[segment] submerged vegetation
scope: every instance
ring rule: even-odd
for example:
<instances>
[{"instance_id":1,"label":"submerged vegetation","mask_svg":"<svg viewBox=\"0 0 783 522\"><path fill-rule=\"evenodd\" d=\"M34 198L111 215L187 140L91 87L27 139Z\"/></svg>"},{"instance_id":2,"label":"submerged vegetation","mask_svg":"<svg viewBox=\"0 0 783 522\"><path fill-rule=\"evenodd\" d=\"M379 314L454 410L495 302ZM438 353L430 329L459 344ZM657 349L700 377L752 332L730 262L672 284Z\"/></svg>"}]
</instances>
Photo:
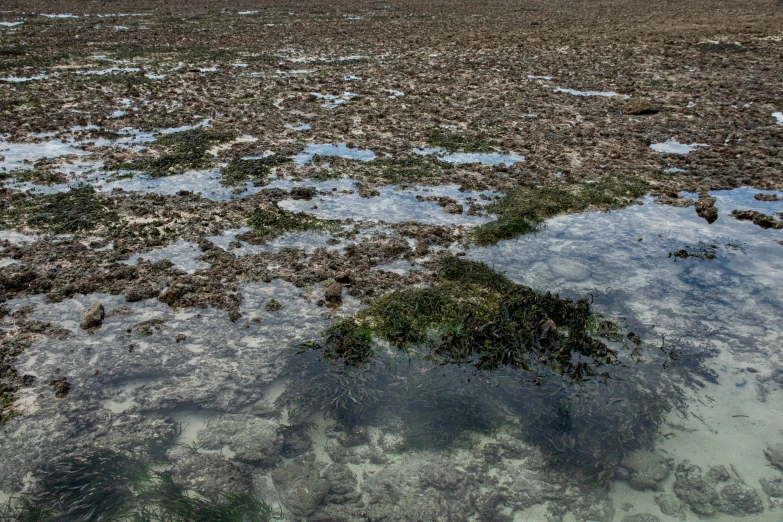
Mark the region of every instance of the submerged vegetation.
<instances>
[{"instance_id":1,"label":"submerged vegetation","mask_svg":"<svg viewBox=\"0 0 783 522\"><path fill-rule=\"evenodd\" d=\"M484 208L487 212L497 215L497 220L477 227L472 233L472 241L481 246L485 246L533 232L546 220L559 214L584 212L591 209L602 210L618 209L627 206L649 191L648 182L631 177L612 176L595 183L581 183L566 187L517 187L507 192L503 198Z\"/></svg>"},{"instance_id":2,"label":"submerged vegetation","mask_svg":"<svg viewBox=\"0 0 783 522\"><path fill-rule=\"evenodd\" d=\"M338 230L342 222L338 220L326 220L317 218L305 213L295 213L276 207L255 209L248 218L247 223L252 229L252 234L258 239L264 241L271 240L282 235L286 232L300 232L318 230L329 230L334 231Z\"/></svg>"},{"instance_id":3,"label":"submerged vegetation","mask_svg":"<svg viewBox=\"0 0 783 522\"><path fill-rule=\"evenodd\" d=\"M73 521L181 522L199 521L208 522L267 522L276 516L269 505L249 494L226 494L218 501L211 501L188 495L182 487L174 482L168 473L153 470L151 460L140 454L118 452L107 449L98 449L90 452L64 456L46 465L35 474L36 484L32 489L9 502L0 512L0 519L26 522Z\"/></svg>"},{"instance_id":4,"label":"submerged vegetation","mask_svg":"<svg viewBox=\"0 0 783 522\"><path fill-rule=\"evenodd\" d=\"M651 445L658 426L672 406L674 398L661 395L666 384L644 374L641 367L633 364L642 356L641 338L632 332L622 335L618 326L593 312L587 299L574 301L513 283L485 265L452 257L445 260L432 287L400 290L379 299L354 318L338 320L326 332L322 341L305 344L302 350L304 374L286 398L298 404L316 404L345 424L368 422L388 423L393 418L401 418L406 447L448 446L468 431L487 432L503 424L512 424L555 461L580 466L605 481L626 451Z\"/></svg>"},{"instance_id":5,"label":"submerged vegetation","mask_svg":"<svg viewBox=\"0 0 783 522\"><path fill-rule=\"evenodd\" d=\"M119 170L130 170L141 171L153 178L157 178L179 174L188 170L205 169L212 166L212 161L208 153L211 147L219 143L229 141L235 137L234 133L209 130L202 128L196 128L159 136L152 146L159 154L154 157L143 158L127 163L119 164L115 168Z\"/></svg>"}]
</instances>

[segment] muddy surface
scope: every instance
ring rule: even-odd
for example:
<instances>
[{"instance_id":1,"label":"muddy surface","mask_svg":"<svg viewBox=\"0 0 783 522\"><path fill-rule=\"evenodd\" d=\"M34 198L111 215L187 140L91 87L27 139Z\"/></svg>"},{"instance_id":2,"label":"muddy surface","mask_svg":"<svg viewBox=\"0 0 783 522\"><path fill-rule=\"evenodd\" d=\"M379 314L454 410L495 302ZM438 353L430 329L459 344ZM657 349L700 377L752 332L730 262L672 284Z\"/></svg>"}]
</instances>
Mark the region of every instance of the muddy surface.
<instances>
[{"instance_id":1,"label":"muddy surface","mask_svg":"<svg viewBox=\"0 0 783 522\"><path fill-rule=\"evenodd\" d=\"M778 520L783 506L778 445L782 444L779 259L783 246L783 121L780 91L783 8L776 2L409 2L247 3L131 1L120 4L10 0L0 13L0 325L0 501L12 497L0 519L89 520L93 510L117 520L136 509L162 520L482 520L733 520ZM547 339L602 339L617 354L618 372L576 372L558 386L605 401L560 405L570 420L547 420L491 389L560 378L531 370L527 357L503 359L516 338L535 338L531 354ZM479 262L539 296L550 315L513 316L520 290L449 280L443 272L455 262ZM96 491L110 483L115 504L65 494L88 474ZM320 381L351 392L348 411L307 392ZM505 363L464 372L463 356L482 358L478 334ZM315 363L331 352L367 371L340 373ZM591 305L578 332L559 337L577 312L565 302ZM556 396L523 386L518 393L546 411ZM446 341L458 356L440 361ZM611 451L594 440L604 429ZM128 481L113 479L115 463Z\"/></svg>"}]
</instances>

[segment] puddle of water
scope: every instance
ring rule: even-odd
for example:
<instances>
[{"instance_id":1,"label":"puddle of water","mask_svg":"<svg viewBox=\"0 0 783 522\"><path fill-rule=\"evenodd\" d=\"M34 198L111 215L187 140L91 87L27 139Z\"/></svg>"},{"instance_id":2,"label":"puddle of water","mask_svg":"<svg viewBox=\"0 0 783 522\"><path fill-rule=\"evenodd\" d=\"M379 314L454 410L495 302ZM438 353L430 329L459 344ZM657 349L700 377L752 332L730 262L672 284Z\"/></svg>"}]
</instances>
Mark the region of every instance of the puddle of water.
<instances>
[{"instance_id":1,"label":"puddle of water","mask_svg":"<svg viewBox=\"0 0 783 522\"><path fill-rule=\"evenodd\" d=\"M580 91L572 89L557 88L553 90L556 93L567 93L575 96L588 97L611 97L618 96L617 92L609 91L604 92L600 91Z\"/></svg>"},{"instance_id":2,"label":"puddle of water","mask_svg":"<svg viewBox=\"0 0 783 522\"><path fill-rule=\"evenodd\" d=\"M90 71L77 71L76 74L79 75L91 75L100 76L118 73L129 73L140 72L142 69L131 67L112 67L107 69Z\"/></svg>"},{"instance_id":3,"label":"puddle of water","mask_svg":"<svg viewBox=\"0 0 783 522\"><path fill-rule=\"evenodd\" d=\"M0 141L0 156L4 157L0 162L0 168L9 171L19 169L31 169L33 163L41 159L48 158L56 158L61 156L72 155L85 156L91 154L83 150L75 148L76 143L70 142L64 142L55 140L41 143L13 143Z\"/></svg>"},{"instance_id":4,"label":"puddle of water","mask_svg":"<svg viewBox=\"0 0 783 522\"><path fill-rule=\"evenodd\" d=\"M718 376L698 391L689 390L691 416L670 415L661 430L671 436L658 438L656 451L680 464L686 457L706 470L718 464L735 469L746 483L761 494L759 479L780 475L769 466L762 451L769 440L781 441L782 393L768 377L778 359L783 330L778 314L783 304L783 259L780 255L782 231L766 230L730 218L729 211L740 206L783 211L783 202L758 202L752 189L714 192L720 217L712 226L696 216L693 209L656 205L647 197L642 205L606 214L592 213L554 218L541 233L487 248L470 248L467 257L489 263L519 283L578 297L593 294L597 306L611 317L623 316L652 328L652 337L663 334L699 344L708 342L720 351L708 363ZM29 470L74 448L98 444L116 448L145 435L144 426L173 417L186 424L181 442L202 442L218 414L237 429L224 443L232 445L223 458L238 458L260 434L255 426L286 426L294 411L278 404L276 414L267 416L271 398L285 394L284 370L299 371L304 358L290 355L298 343L315 338L328 322L321 308L299 296L310 291L277 281L241 285L243 318L232 324L224 312L208 308L176 311L155 300L127 304L122 296L99 294L80 296L53 305L40 296L7 302L11 311L34 304L30 319L54 322L74 333L65 341L44 340L34 343L18 360L19 371L39 376L24 404L25 414L9 422L0 445L0 488L16 490ZM337 460L360 475L356 488L363 495L377 500L366 506L376 519L445 519L443 506L455 504L439 491L460 492L466 487L481 499L503 488L505 500L496 507L514 520L546 520L547 499L595 502L562 485L535 450L504 431L482 435L471 433L471 447L410 452L392 449L400 434L388 427L369 426L367 441L357 446L338 443L329 431L340 428L316 414L311 452L323 466ZM444 367L434 374L419 374L417 363L397 361L403 367L385 389L420 395L439 382L445 386L437 408L452 407L447 399L465 392L465 369ZM637 491L618 481L609 494L616 509L630 501L635 512L649 512L666 521L655 503L656 491ZM100 300L109 313L101 329L92 334L77 328L82 311ZM717 245L715 259L672 259L667 252L700 242ZM56 373L66 376L73 386L67 401L53 398L47 378ZM406 426L417 414L402 408L391 424ZM414 268L402 260L373 268L396 272ZM742 520L757 522L772 520L777 512L768 509ZM148 333L139 332L140 323L162 319ZM766 383L769 399L759 400L756 385ZM568 514L563 520L596 520L596 516ZM400 207L397 214L415 220L408 207ZM719 513L709 519L723 522L736 519ZM674 480L672 475L661 484L670 494ZM266 310L271 298L280 303L280 309ZM211 441L209 451L219 453L219 441ZM475 509L473 505L459 506L461 515ZM74 415L90 430L74 427ZM268 476L268 469L253 468L259 476ZM368 378L383 377L381 372L369 371ZM110 313L123 305L130 313ZM455 197L456 189L447 188L443 193ZM335 180L333 188L352 186ZM474 407L488 407L477 398Z\"/></svg>"},{"instance_id":5,"label":"puddle of water","mask_svg":"<svg viewBox=\"0 0 783 522\"><path fill-rule=\"evenodd\" d=\"M69 13L66 13L62 14L41 14L39 15L47 18L58 19L76 18L80 18L78 17L80 16Z\"/></svg>"},{"instance_id":6,"label":"puddle of water","mask_svg":"<svg viewBox=\"0 0 783 522\"><path fill-rule=\"evenodd\" d=\"M285 124L285 127L292 130L297 131L304 131L312 129L310 128L312 127L308 124L300 123L296 124Z\"/></svg>"},{"instance_id":7,"label":"puddle of water","mask_svg":"<svg viewBox=\"0 0 783 522\"><path fill-rule=\"evenodd\" d=\"M370 269L372 271L382 271L391 272L403 276L409 275L412 270L415 270L429 272L427 268L417 264L412 264L405 260L399 259L390 263L375 266Z\"/></svg>"},{"instance_id":8,"label":"puddle of water","mask_svg":"<svg viewBox=\"0 0 783 522\"><path fill-rule=\"evenodd\" d=\"M330 109L334 108L347 102L352 98L357 95L348 91L346 91L341 95L323 94L315 92L309 93L319 99L326 100L321 106L325 108ZM289 75L294 72L289 71ZM305 72L311 72L310 70Z\"/></svg>"},{"instance_id":9,"label":"puddle of water","mask_svg":"<svg viewBox=\"0 0 783 522\"><path fill-rule=\"evenodd\" d=\"M659 440L655 449L678 464L687 458L707 471L713 465L735 466L741 477L763 497L758 481L771 475L763 450L771 439L780 441L783 415L780 387L772 385L776 400L761 398L759 390L779 359L779 347L783 337L783 327L777 318L783 302L783 259L778 241L783 238L783 231L769 231L734 219L728 214L736 207L783 211L783 202L760 202L752 198L758 190L713 191L720 218L710 226L690 208L674 208L651 204L651 198L645 198L644 204L608 214L591 213L551 219L542 233L488 248L468 250L468 258L484 261L519 283L576 296L593 295L597 304L611 315L622 314L654 327L655 333L697 344L709 343L721 352L707 364L717 372L717 382L706 384L703 392L690 392L692 416L670 415L662 431L674 434ZM625 483L619 483L612 494L616 506L630 501L637 510L660 514L653 501L656 493L631 490ZM669 259L668 252L699 244L715 246L715 259ZM766 512L745 520L771 520ZM733 520L729 516L719 514L714 520ZM674 477L663 485L670 493Z\"/></svg>"},{"instance_id":10,"label":"puddle of water","mask_svg":"<svg viewBox=\"0 0 783 522\"><path fill-rule=\"evenodd\" d=\"M395 223L409 221L441 225L475 225L491 221L488 217L446 213L435 201L417 201L416 196L450 197L467 210L467 198L477 200L481 194L490 194L490 192L479 193L459 192L459 185L450 185L417 188L413 190L400 190L392 186L380 189L380 195L370 198L361 198L352 179L338 179L318 183L306 182L293 183L283 180L273 181L268 187L279 187L288 190L294 186L313 186L320 193L310 201L289 199L279 203L280 207L290 211L307 213L323 219L348 219L363 221Z\"/></svg>"},{"instance_id":11,"label":"puddle of water","mask_svg":"<svg viewBox=\"0 0 783 522\"><path fill-rule=\"evenodd\" d=\"M480 163L484 165L493 166L502 164L509 166L515 163L525 161L525 157L520 155L513 154L493 153L469 153L463 152L447 153L443 148L419 148L411 150L414 154L423 155L436 155L438 160L455 164L463 164Z\"/></svg>"},{"instance_id":12,"label":"puddle of water","mask_svg":"<svg viewBox=\"0 0 783 522\"><path fill-rule=\"evenodd\" d=\"M778 125L783 125L783 112L776 112L771 115L774 117Z\"/></svg>"},{"instance_id":13,"label":"puddle of water","mask_svg":"<svg viewBox=\"0 0 783 522\"><path fill-rule=\"evenodd\" d=\"M666 142L650 144L650 148L655 151L660 153L675 154L687 154L699 147L703 147L708 146L705 144L693 143L689 145L680 143L675 140L667 140Z\"/></svg>"},{"instance_id":14,"label":"puddle of water","mask_svg":"<svg viewBox=\"0 0 783 522\"><path fill-rule=\"evenodd\" d=\"M41 74L36 76L26 77L18 77L12 76L10 77L0 78L0 81L3 81L11 83L21 83L40 80L47 79L51 77L50 75L46 74Z\"/></svg>"},{"instance_id":15,"label":"puddle of water","mask_svg":"<svg viewBox=\"0 0 783 522\"><path fill-rule=\"evenodd\" d=\"M373 151L366 149L361 149L348 147L346 143L340 143L336 145L330 144L311 144L306 147L304 151L294 156L293 161L298 168L312 162L313 157L317 154L321 156L331 156L360 161L370 161L374 160L376 156Z\"/></svg>"},{"instance_id":16,"label":"puddle of water","mask_svg":"<svg viewBox=\"0 0 783 522\"><path fill-rule=\"evenodd\" d=\"M8 22L2 21L4 22L0 22L0 26L5 27L15 27L23 24L23 22Z\"/></svg>"},{"instance_id":17,"label":"puddle of water","mask_svg":"<svg viewBox=\"0 0 783 522\"><path fill-rule=\"evenodd\" d=\"M527 77L528 79L532 79L551 80L553 79L553 76L544 76L528 75Z\"/></svg>"},{"instance_id":18,"label":"puddle of water","mask_svg":"<svg viewBox=\"0 0 783 522\"><path fill-rule=\"evenodd\" d=\"M210 264L197 260L202 254L198 246L190 241L179 240L163 248L153 250L143 254L137 254L132 256L128 259L120 262L125 264L136 265L140 258L153 263L163 260L168 260L172 262L175 267L187 273L191 274L199 270L209 268Z\"/></svg>"}]
</instances>

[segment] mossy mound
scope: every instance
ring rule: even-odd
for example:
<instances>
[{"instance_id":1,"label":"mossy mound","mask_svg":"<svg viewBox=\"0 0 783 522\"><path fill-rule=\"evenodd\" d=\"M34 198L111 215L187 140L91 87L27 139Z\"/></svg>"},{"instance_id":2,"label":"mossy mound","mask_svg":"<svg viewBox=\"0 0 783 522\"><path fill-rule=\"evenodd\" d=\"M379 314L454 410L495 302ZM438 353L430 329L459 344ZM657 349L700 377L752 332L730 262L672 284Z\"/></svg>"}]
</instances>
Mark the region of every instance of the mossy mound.
<instances>
[{"instance_id":1,"label":"mossy mound","mask_svg":"<svg viewBox=\"0 0 783 522\"><path fill-rule=\"evenodd\" d=\"M301 407L302 414L323 408L343 423L401 424L404 438L410 447L444 447L471 431L487 432L504 424L514 427L561 465L577 466L602 479L608 478L626 451L651 446L658 426L673 405L663 393L660 377L633 364L642 354L641 340L634 333L621 334L621 328L594 312L586 299L574 301L516 284L482 264L447 257L432 287L400 290L379 299L355 317L337 321L326 332L324 340L304 345L301 362L290 372L296 383L286 397Z\"/></svg>"},{"instance_id":2,"label":"mossy mound","mask_svg":"<svg viewBox=\"0 0 783 522\"><path fill-rule=\"evenodd\" d=\"M117 214L106 209L103 199L99 197L91 186L76 187L66 192L17 199L0 220L0 227L5 229L24 227L57 234L75 233L81 231L87 231L116 222L118 218Z\"/></svg>"},{"instance_id":3,"label":"mossy mound","mask_svg":"<svg viewBox=\"0 0 783 522\"><path fill-rule=\"evenodd\" d=\"M206 169L212 167L212 161L208 153L209 149L216 144L229 141L236 136L232 133L197 128L159 136L152 146L159 154L154 157L144 158L114 166L119 170L128 170L141 171L153 178L175 175L189 170Z\"/></svg>"},{"instance_id":4,"label":"mossy mound","mask_svg":"<svg viewBox=\"0 0 783 522\"><path fill-rule=\"evenodd\" d=\"M270 173L273 167L293 161L287 157L274 155L262 158L252 159L234 159L225 167L221 168L221 184L228 186L236 186L241 185L247 182L253 182L257 187L267 183L267 177Z\"/></svg>"},{"instance_id":5,"label":"mossy mound","mask_svg":"<svg viewBox=\"0 0 783 522\"><path fill-rule=\"evenodd\" d=\"M284 210L277 207L255 209L247 218L247 223L256 239L263 241L271 240L282 235L287 232L299 232L321 230L338 231L343 221L320 219L305 213L296 213Z\"/></svg>"},{"instance_id":6,"label":"mossy mound","mask_svg":"<svg viewBox=\"0 0 783 522\"><path fill-rule=\"evenodd\" d=\"M561 187L518 187L507 192L504 197L485 208L487 212L497 215L497 220L477 227L471 233L471 240L481 246L488 246L502 240L513 239L522 235L533 232L547 219L562 214L578 213L593 209L606 211L625 207L648 192L649 186L645 181L630 177L611 176L597 183L582 183Z\"/></svg>"}]
</instances>

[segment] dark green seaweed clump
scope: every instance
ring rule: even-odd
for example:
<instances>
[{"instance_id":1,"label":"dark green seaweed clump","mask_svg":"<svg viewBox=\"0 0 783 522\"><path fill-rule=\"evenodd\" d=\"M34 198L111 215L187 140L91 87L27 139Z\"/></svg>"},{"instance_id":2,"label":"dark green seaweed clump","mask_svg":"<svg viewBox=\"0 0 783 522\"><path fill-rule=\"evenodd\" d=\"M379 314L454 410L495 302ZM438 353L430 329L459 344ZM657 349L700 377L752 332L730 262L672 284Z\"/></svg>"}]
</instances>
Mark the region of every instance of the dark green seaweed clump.
<instances>
[{"instance_id":1,"label":"dark green seaweed clump","mask_svg":"<svg viewBox=\"0 0 783 522\"><path fill-rule=\"evenodd\" d=\"M208 154L209 149L216 144L234 139L235 134L228 132L221 132L199 128L159 136L153 146L159 153L157 157L144 158L128 163L117 165L116 169L142 171L151 177L156 178L179 174L188 170L205 169L212 166L212 161Z\"/></svg>"},{"instance_id":2,"label":"dark green seaweed clump","mask_svg":"<svg viewBox=\"0 0 783 522\"><path fill-rule=\"evenodd\" d=\"M79 453L62 457L46 465L35 474L36 484L32 489L9 502L0 512L0 519L28 522L96 522L101 521L188 522L192 521L267 522L275 516L272 507L249 494L226 494L218 502L188 496L181 486L175 484L168 473L153 470L148 459L133 453L121 453L106 449L98 449L85 453Z\"/></svg>"},{"instance_id":3,"label":"dark green seaweed clump","mask_svg":"<svg viewBox=\"0 0 783 522\"><path fill-rule=\"evenodd\" d=\"M253 159L234 159L225 167L221 168L221 184L229 186L237 186L250 181L256 186L260 186L267 183L267 177L273 167L292 161L289 157L274 155L268 157Z\"/></svg>"},{"instance_id":4,"label":"dark green seaweed clump","mask_svg":"<svg viewBox=\"0 0 783 522\"><path fill-rule=\"evenodd\" d=\"M118 219L116 214L106 209L103 201L91 186L71 188L68 192L56 193L19 200L0 219L0 228L11 228L22 226L57 234L61 234L92 230L102 225L109 225Z\"/></svg>"},{"instance_id":5,"label":"dark green seaweed clump","mask_svg":"<svg viewBox=\"0 0 783 522\"><path fill-rule=\"evenodd\" d=\"M318 230L328 230L335 231L340 227L341 221L337 220L323 220L305 213L296 213L284 210L276 207L260 208L253 211L248 218L247 222L256 238L264 241L273 239L282 235L286 232L298 232Z\"/></svg>"},{"instance_id":6,"label":"dark green seaweed clump","mask_svg":"<svg viewBox=\"0 0 783 522\"><path fill-rule=\"evenodd\" d=\"M465 132L461 133L453 132L448 132L441 129L434 129L429 134L427 138L428 144L434 147L442 148L449 152L491 152L494 150L487 134L483 132Z\"/></svg>"},{"instance_id":7,"label":"dark green seaweed clump","mask_svg":"<svg viewBox=\"0 0 783 522\"><path fill-rule=\"evenodd\" d=\"M648 184L640 179L614 176L596 183L582 183L563 188L557 187L518 187L508 191L502 199L486 207L486 211L497 215L497 220L477 227L472 233L471 239L479 245L485 246L533 232L547 219L562 214L583 212L590 209L607 210L622 208L630 204L648 191Z\"/></svg>"},{"instance_id":8,"label":"dark green seaweed clump","mask_svg":"<svg viewBox=\"0 0 783 522\"><path fill-rule=\"evenodd\" d=\"M400 290L379 299L353 319L343 319L330 326L323 340L303 346L301 366L291 373L297 380L286 400L321 407L343 423L385 423L398 418L409 447L444 446L452 443L469 431L487 432L505 423L516 426L523 435L558 463L580 467L606 480L627 451L652 445L658 426L673 404L662 390L672 387L651 373L644 373L636 362L643 352L637 334L622 335L619 326L596 315L587 299L574 301L516 284L482 264L447 257L432 287Z\"/></svg>"}]
</instances>

